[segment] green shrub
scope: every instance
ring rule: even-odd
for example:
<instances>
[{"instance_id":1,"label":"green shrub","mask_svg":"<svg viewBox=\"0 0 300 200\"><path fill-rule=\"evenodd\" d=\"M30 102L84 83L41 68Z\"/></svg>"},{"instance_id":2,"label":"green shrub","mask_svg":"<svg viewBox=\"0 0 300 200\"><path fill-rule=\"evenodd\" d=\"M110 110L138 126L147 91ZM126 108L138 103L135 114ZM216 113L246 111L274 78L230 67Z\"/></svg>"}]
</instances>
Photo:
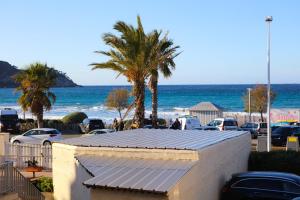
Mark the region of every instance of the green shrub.
<instances>
[{"instance_id":1,"label":"green shrub","mask_svg":"<svg viewBox=\"0 0 300 200\"><path fill-rule=\"evenodd\" d=\"M34 185L42 192L53 192L53 183L52 178L48 177L42 177L40 178L36 180L35 179Z\"/></svg>"},{"instance_id":2,"label":"green shrub","mask_svg":"<svg viewBox=\"0 0 300 200\"><path fill-rule=\"evenodd\" d=\"M86 117L87 119L87 115L85 113L81 112L75 112L71 113L63 117L62 122L65 124L72 124L81 123Z\"/></svg>"},{"instance_id":3,"label":"green shrub","mask_svg":"<svg viewBox=\"0 0 300 200\"><path fill-rule=\"evenodd\" d=\"M300 175L300 152L290 151L274 151L270 152L253 152L250 154L248 167L249 171L273 171L286 172L293 173L299 175Z\"/></svg>"}]
</instances>

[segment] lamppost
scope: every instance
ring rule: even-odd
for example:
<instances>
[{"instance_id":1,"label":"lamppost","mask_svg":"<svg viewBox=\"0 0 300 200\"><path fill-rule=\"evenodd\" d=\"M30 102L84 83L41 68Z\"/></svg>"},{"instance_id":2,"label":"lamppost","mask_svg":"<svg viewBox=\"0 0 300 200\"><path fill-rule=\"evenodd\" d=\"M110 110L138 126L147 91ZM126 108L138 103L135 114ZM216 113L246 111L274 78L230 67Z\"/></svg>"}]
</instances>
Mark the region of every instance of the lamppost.
<instances>
[{"instance_id":1,"label":"lamppost","mask_svg":"<svg viewBox=\"0 0 300 200\"><path fill-rule=\"evenodd\" d=\"M267 97L267 151L270 152L271 148L271 139L270 118L270 82L270 52L271 34L271 23L273 20L272 16L267 16L265 20L268 26L268 34L267 51L267 58L268 76L268 80Z\"/></svg>"},{"instance_id":2,"label":"lamppost","mask_svg":"<svg viewBox=\"0 0 300 200\"><path fill-rule=\"evenodd\" d=\"M251 119L251 92L252 88L247 88L248 92L248 108L249 118L249 122L253 121Z\"/></svg>"}]
</instances>

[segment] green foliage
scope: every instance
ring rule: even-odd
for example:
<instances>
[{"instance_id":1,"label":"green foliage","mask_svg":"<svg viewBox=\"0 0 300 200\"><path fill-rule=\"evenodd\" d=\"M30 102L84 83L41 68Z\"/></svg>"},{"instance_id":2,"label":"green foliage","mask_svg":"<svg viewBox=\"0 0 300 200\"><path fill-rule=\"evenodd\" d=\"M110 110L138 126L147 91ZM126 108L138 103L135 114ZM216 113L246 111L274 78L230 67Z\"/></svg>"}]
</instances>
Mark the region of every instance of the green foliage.
<instances>
[{"instance_id":1,"label":"green foliage","mask_svg":"<svg viewBox=\"0 0 300 200\"><path fill-rule=\"evenodd\" d=\"M63 120L48 119L45 119L47 120L44 120L44 127L51 128L61 127L65 124L61 121Z\"/></svg>"},{"instance_id":2,"label":"green foliage","mask_svg":"<svg viewBox=\"0 0 300 200\"><path fill-rule=\"evenodd\" d=\"M48 177L42 177L38 179L34 182L34 185L42 192L53 192L53 183L52 178Z\"/></svg>"},{"instance_id":3,"label":"green foliage","mask_svg":"<svg viewBox=\"0 0 300 200\"><path fill-rule=\"evenodd\" d=\"M249 163L248 167L249 171L273 171L286 172L293 173L299 175L300 175L300 152L290 151L272 151L270 152L252 152L249 158Z\"/></svg>"},{"instance_id":4,"label":"green foliage","mask_svg":"<svg viewBox=\"0 0 300 200\"><path fill-rule=\"evenodd\" d=\"M21 91L22 93L18 100L19 105L22 107L23 111L27 111L29 110L37 117L38 125L41 129L43 120L43 114L44 110L50 110L56 99L56 97L54 93L50 91L50 88L54 86L56 81L56 74L53 68L47 67L47 64L38 63L34 63L29 65L26 69L20 72L14 77L16 82L20 85L16 89L17 91Z\"/></svg>"},{"instance_id":5,"label":"green foliage","mask_svg":"<svg viewBox=\"0 0 300 200\"><path fill-rule=\"evenodd\" d=\"M255 88L252 89L250 95L250 100L251 104L250 106L251 112L257 112L261 114L261 118L262 122L264 120L263 115L267 110L267 87L264 85L256 85ZM249 112L249 96L248 92L243 96L244 106L244 110L245 112ZM272 104L276 97L276 95L272 90L270 93L271 96L270 97L271 104Z\"/></svg>"},{"instance_id":6,"label":"green foliage","mask_svg":"<svg viewBox=\"0 0 300 200\"><path fill-rule=\"evenodd\" d=\"M65 124L72 124L81 123L86 117L87 119L87 115L83 112L75 112L71 113L67 115L62 118L62 122Z\"/></svg>"},{"instance_id":7,"label":"green foliage","mask_svg":"<svg viewBox=\"0 0 300 200\"><path fill-rule=\"evenodd\" d=\"M106 106L111 109L115 109L118 111L119 115L119 116L122 120L122 115L121 111L125 109L129 106L128 102L129 98L129 94L128 90L124 89L115 89L117 90L112 90L109 94L106 100Z\"/></svg>"}]
</instances>

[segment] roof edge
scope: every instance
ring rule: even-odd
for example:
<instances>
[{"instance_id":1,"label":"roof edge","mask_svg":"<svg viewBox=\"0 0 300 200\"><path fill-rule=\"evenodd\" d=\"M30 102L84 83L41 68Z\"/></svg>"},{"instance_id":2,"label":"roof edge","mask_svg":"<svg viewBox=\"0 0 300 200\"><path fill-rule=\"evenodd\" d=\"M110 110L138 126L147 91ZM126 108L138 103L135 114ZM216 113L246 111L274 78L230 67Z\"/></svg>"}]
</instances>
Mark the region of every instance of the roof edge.
<instances>
[{"instance_id":1,"label":"roof edge","mask_svg":"<svg viewBox=\"0 0 300 200\"><path fill-rule=\"evenodd\" d=\"M162 191L150 190L146 190L141 188L141 189L128 188L118 187L106 186L94 185L88 184L84 182L82 184L88 188L96 188L110 190L123 190L131 192L147 193L151 193L154 194L167 196L168 191Z\"/></svg>"}]
</instances>

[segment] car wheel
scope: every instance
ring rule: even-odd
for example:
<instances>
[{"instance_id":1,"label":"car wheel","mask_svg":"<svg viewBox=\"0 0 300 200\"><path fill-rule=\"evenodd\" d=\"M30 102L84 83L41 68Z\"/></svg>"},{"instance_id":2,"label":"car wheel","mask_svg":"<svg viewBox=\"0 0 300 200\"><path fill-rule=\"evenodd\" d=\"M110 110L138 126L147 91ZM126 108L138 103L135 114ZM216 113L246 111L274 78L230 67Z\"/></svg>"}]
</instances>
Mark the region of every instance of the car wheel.
<instances>
[{"instance_id":1,"label":"car wheel","mask_svg":"<svg viewBox=\"0 0 300 200\"><path fill-rule=\"evenodd\" d=\"M20 144L21 142L17 140L13 141L13 144Z\"/></svg>"},{"instance_id":2,"label":"car wheel","mask_svg":"<svg viewBox=\"0 0 300 200\"><path fill-rule=\"evenodd\" d=\"M42 144L45 146L46 146L50 145L51 147L51 142L50 141L46 141Z\"/></svg>"}]
</instances>

